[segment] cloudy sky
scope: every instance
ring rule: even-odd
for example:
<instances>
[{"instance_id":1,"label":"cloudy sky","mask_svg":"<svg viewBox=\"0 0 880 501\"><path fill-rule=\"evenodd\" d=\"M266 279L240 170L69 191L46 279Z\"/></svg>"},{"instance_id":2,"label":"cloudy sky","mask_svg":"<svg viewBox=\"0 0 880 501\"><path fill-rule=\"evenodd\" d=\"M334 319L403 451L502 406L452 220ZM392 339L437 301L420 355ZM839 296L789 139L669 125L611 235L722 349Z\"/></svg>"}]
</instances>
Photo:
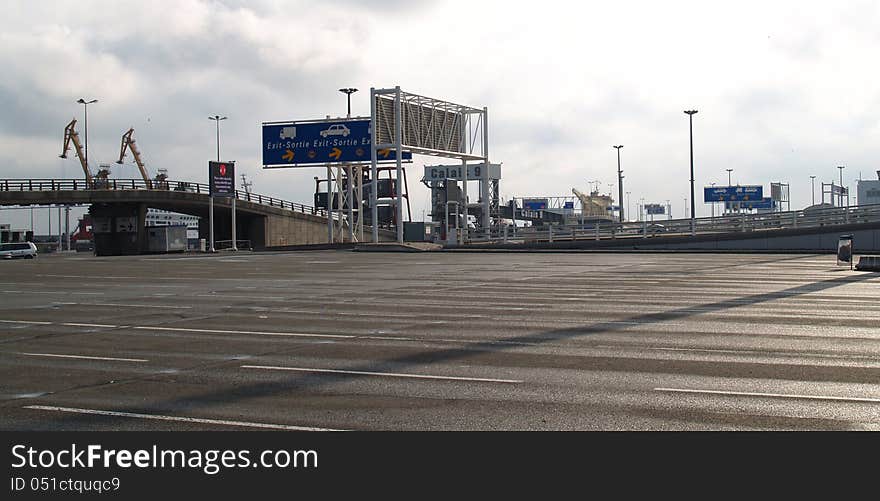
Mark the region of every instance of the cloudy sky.
<instances>
[{"instance_id":1,"label":"cloudy sky","mask_svg":"<svg viewBox=\"0 0 880 501\"><path fill-rule=\"evenodd\" d=\"M116 166L121 135L131 126L151 174L164 167L171 178L206 182L206 162L215 156L215 124L207 117L218 114L230 117L221 123L221 155L253 180L253 191L311 205L315 175L323 175L323 168L261 170L261 122L344 116L347 102L339 87L361 88L352 98L352 115L369 115L369 88L401 86L403 90L489 110L491 161L503 163L502 196L570 196L572 186L587 192L591 181L600 181L600 191L616 193L617 156L612 144L623 144L622 161L631 214L640 200L672 204L674 216L684 217L684 199L690 197L687 108L700 110L694 119L696 193L711 183L726 184L728 167L734 184L790 183L792 209L811 204L811 174L818 183L836 181L844 164L844 184L875 176L880 164L880 50L880 4L874 1L581 1L366 0L288 1L9 1L0 24L0 178L70 178L83 176L76 159L60 160L64 125L84 114L78 98L100 100L89 107L89 155L93 164L112 163L114 178L138 178L134 163ZM416 157L409 176L415 220L427 209L428 191L418 182L424 164L437 164L437 158ZM697 203L697 216L709 216L710 206ZM45 217L38 217L37 231L45 230ZM18 217L2 210L0 220Z\"/></svg>"}]
</instances>

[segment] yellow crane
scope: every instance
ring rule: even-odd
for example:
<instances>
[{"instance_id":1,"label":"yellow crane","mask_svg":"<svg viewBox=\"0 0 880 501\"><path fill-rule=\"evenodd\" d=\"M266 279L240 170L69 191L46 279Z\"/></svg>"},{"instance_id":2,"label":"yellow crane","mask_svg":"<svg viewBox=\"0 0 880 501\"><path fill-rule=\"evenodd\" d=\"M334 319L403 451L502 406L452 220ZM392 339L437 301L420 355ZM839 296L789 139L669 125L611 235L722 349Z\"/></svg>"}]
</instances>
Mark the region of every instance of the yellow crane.
<instances>
[{"instance_id":1,"label":"yellow crane","mask_svg":"<svg viewBox=\"0 0 880 501\"><path fill-rule=\"evenodd\" d=\"M70 147L70 142L72 141L76 150L76 154L80 162L84 172L88 186L92 186L94 181L86 160L84 156L82 146L79 140L78 134L75 130L76 119L75 118L64 128L64 143L62 153L59 158L67 159L67 152Z\"/></svg>"},{"instance_id":2,"label":"yellow crane","mask_svg":"<svg viewBox=\"0 0 880 501\"><path fill-rule=\"evenodd\" d=\"M139 169L141 175L148 189L152 189L152 181L149 177L139 151L136 146L134 138L132 136L135 129L131 128L122 136L119 158L116 164L123 164L124 157L126 152L126 147L130 150L135 161Z\"/></svg>"}]
</instances>

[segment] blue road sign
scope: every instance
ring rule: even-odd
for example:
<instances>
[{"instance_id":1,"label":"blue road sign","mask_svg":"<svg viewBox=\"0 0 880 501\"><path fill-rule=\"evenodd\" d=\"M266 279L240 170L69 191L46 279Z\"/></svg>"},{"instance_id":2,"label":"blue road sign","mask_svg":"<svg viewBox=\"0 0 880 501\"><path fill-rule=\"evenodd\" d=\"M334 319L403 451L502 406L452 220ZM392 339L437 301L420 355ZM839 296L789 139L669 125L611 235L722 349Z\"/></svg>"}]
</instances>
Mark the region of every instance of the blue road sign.
<instances>
[{"instance_id":1,"label":"blue road sign","mask_svg":"<svg viewBox=\"0 0 880 501\"><path fill-rule=\"evenodd\" d=\"M535 211L539 210L543 210L547 208L548 200L546 199L523 199L523 208L529 210Z\"/></svg>"},{"instance_id":2,"label":"blue road sign","mask_svg":"<svg viewBox=\"0 0 880 501\"><path fill-rule=\"evenodd\" d=\"M356 163L367 163L371 161L370 120L356 120L345 119L336 121L273 123L264 123L262 127L263 168L283 166L304 166L320 164L345 162ZM396 160L395 150L379 150L377 157L378 161L383 162ZM411 160L413 155L409 152L403 152L403 160Z\"/></svg>"},{"instance_id":3,"label":"blue road sign","mask_svg":"<svg viewBox=\"0 0 880 501\"><path fill-rule=\"evenodd\" d=\"M716 202L759 201L763 198L763 187L759 185L752 185L748 186L709 187L704 187L704 203Z\"/></svg>"},{"instance_id":4,"label":"blue road sign","mask_svg":"<svg viewBox=\"0 0 880 501\"><path fill-rule=\"evenodd\" d=\"M661 215L665 214L666 206L659 204L646 204L645 206L646 214L653 215Z\"/></svg>"},{"instance_id":5,"label":"blue road sign","mask_svg":"<svg viewBox=\"0 0 880 501\"><path fill-rule=\"evenodd\" d=\"M739 202L738 204L740 208L745 209L773 209L775 204L772 198L763 198L760 200Z\"/></svg>"}]
</instances>

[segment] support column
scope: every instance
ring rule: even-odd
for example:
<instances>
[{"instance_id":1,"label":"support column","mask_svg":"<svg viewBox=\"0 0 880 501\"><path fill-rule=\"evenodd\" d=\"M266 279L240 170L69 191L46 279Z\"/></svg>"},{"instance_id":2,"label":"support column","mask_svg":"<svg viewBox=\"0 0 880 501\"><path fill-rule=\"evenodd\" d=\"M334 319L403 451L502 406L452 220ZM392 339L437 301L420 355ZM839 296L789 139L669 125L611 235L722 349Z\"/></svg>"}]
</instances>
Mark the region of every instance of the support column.
<instances>
[{"instance_id":1,"label":"support column","mask_svg":"<svg viewBox=\"0 0 880 501\"><path fill-rule=\"evenodd\" d=\"M395 89L395 136L394 141L396 149L396 178L395 182L396 194L395 200L396 204L395 210L396 214L397 232L397 242L402 244L404 240L404 230L402 205L402 182L403 178L402 171L402 111L401 90L398 85Z\"/></svg>"}]
</instances>

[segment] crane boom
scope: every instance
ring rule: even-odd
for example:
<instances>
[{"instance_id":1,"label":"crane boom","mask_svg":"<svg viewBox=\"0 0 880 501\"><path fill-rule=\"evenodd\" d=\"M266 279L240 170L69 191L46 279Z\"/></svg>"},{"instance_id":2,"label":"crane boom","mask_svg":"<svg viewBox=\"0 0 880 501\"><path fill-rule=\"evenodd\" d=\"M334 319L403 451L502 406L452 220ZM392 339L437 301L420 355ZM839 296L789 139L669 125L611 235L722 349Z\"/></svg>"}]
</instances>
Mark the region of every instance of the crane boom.
<instances>
[{"instance_id":1,"label":"crane boom","mask_svg":"<svg viewBox=\"0 0 880 501\"><path fill-rule=\"evenodd\" d=\"M90 171L86 160L83 153L82 147L80 143L78 134L75 130L76 119L75 118L65 127L64 134L64 143L62 153L59 158L67 158L67 151L69 150L71 141L73 142L77 156L83 169L87 182L90 187L93 183L93 177Z\"/></svg>"},{"instance_id":2,"label":"crane boom","mask_svg":"<svg viewBox=\"0 0 880 501\"><path fill-rule=\"evenodd\" d=\"M119 159L116 163L119 164L123 164L126 148L130 149L142 177L145 182L148 189L152 189L152 182L148 175L144 164L141 158L140 153L136 146L134 138L132 136L135 129L131 128L122 136Z\"/></svg>"}]
</instances>

